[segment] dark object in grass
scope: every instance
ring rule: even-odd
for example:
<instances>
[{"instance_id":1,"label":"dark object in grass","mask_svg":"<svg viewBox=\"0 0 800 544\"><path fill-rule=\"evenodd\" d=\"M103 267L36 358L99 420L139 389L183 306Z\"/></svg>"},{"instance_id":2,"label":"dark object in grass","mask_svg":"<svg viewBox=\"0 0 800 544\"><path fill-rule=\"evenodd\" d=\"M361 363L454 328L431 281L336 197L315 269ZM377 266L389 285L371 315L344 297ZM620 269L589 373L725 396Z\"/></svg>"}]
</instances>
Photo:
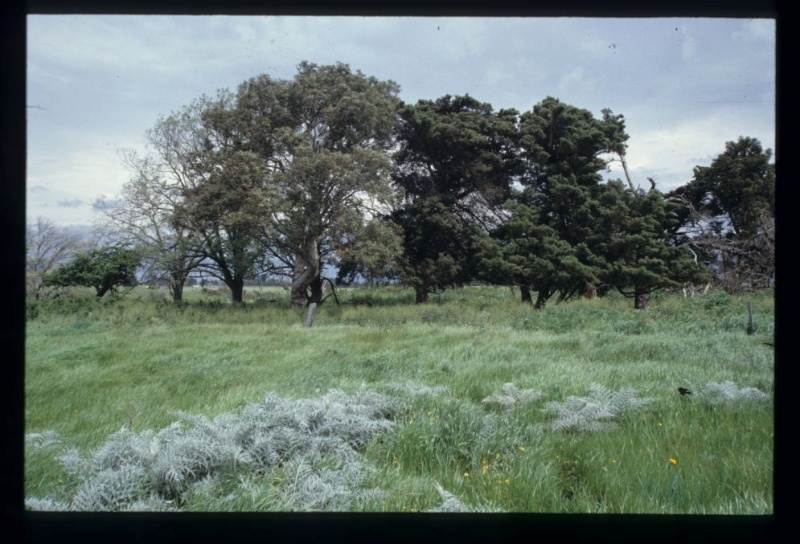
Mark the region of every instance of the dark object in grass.
<instances>
[{"instance_id":1,"label":"dark object in grass","mask_svg":"<svg viewBox=\"0 0 800 544\"><path fill-rule=\"evenodd\" d=\"M692 392L687 389L680 387L678 389L679 394L683 396L692 394Z\"/></svg>"}]
</instances>

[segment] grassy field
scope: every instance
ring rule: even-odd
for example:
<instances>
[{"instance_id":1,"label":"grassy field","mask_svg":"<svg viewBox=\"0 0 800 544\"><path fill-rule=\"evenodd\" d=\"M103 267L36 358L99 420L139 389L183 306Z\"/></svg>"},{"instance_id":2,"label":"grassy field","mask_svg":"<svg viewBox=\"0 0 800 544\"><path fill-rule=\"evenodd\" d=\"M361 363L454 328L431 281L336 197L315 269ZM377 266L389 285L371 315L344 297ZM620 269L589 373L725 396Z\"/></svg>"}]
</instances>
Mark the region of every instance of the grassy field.
<instances>
[{"instance_id":1,"label":"grassy field","mask_svg":"<svg viewBox=\"0 0 800 544\"><path fill-rule=\"evenodd\" d=\"M393 288L340 290L341 306L329 301L319 311L312 329L303 328L304 316L290 308L283 290L250 290L246 305L234 308L220 293L188 290L185 303L176 307L157 291L140 289L113 303L78 297L28 305L25 351L25 496L31 509L124 509L202 511L286 511L423 512L427 511L581 513L764 514L773 512L773 364L774 304L772 291L733 297L721 292L690 300L671 293L654 297L647 311L633 311L631 301L617 296L555 304L538 312L516 301L509 289L472 287L445 292L425 305L413 305L413 293ZM756 331L748 335L747 303L752 303Z\"/></svg>"}]
</instances>

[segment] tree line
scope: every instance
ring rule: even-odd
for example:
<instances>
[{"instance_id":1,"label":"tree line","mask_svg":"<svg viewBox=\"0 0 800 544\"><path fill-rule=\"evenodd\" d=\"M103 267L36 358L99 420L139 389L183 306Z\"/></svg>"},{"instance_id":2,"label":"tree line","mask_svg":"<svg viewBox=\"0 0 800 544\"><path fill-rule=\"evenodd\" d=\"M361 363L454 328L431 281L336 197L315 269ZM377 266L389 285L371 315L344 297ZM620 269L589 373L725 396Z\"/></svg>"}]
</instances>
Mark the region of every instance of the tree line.
<instances>
[{"instance_id":1,"label":"tree line","mask_svg":"<svg viewBox=\"0 0 800 544\"><path fill-rule=\"evenodd\" d=\"M717 278L731 288L765 286L774 280L774 165L757 140L741 137L707 167L696 166L691 182L664 195L652 179L649 190L641 190L629 177L626 160L627 136L624 117L605 108L600 117L549 96L525 112L493 107L470 96L449 96L405 105L399 98L400 85L352 71L346 63L326 66L303 62L292 80L277 80L265 74L246 80L235 89L201 97L180 110L159 119L147 133L146 153L126 152L123 159L133 173L117 201L97 200L102 232L113 244L78 254L55 270L28 269L40 286L93 285L98 295L135 282L134 269L167 282L174 301L181 301L183 288L191 273L211 275L229 287L233 303L242 303L245 280L266 276L286 277L292 304L297 307L323 303L323 269L337 269L337 282L394 280L412 287L420 304L432 293L477 281L519 287L522 299L541 309L553 296L562 301L590 290L617 289L643 310L654 291ZM621 161L626 179L602 182L610 161ZM37 232L29 228L29 262ZM92 272L92 262L104 264Z\"/></svg>"}]
</instances>

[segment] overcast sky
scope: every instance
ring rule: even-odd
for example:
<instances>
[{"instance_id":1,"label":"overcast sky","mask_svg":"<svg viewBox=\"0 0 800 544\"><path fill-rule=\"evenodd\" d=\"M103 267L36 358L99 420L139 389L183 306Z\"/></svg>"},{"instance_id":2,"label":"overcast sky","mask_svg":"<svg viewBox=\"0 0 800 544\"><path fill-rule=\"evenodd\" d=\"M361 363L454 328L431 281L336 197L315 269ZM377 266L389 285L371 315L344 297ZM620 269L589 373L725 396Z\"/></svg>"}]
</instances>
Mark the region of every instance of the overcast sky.
<instances>
[{"instance_id":1,"label":"overcast sky","mask_svg":"<svg viewBox=\"0 0 800 544\"><path fill-rule=\"evenodd\" d=\"M121 147L145 151L145 132L157 121L205 94L211 95L221 88L233 89L244 80L265 72L276 79L292 79L301 60L323 65L342 62L370 77L398 82L404 102L466 94L500 108L514 108L523 113L549 95L599 116L605 107L625 116L629 136L628 161L633 181L647 188L647 177L654 177L663 192L691 181L693 166L707 165L724 150L725 142L745 136L758 138L764 147L775 149L776 24L771 19L671 18L622 19L600 18L303 17L211 16L31 15L27 16L27 110L26 213L29 220L42 216L60 225L87 225L93 222L92 202L102 195L112 200L130 176L119 155ZM621 169L615 167L607 177L622 178Z\"/></svg>"}]
</instances>

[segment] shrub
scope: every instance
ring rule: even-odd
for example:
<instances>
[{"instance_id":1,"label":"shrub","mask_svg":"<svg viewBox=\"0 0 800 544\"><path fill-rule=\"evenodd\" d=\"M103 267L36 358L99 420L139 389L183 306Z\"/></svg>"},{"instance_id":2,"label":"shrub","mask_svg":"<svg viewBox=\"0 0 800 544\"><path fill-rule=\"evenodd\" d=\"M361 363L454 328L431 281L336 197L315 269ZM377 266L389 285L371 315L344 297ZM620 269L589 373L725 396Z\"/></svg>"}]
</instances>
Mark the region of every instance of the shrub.
<instances>
[{"instance_id":1,"label":"shrub","mask_svg":"<svg viewBox=\"0 0 800 544\"><path fill-rule=\"evenodd\" d=\"M589 395L585 397L570 396L563 402L548 402L545 407L545 412L556 415L557 419L547 426L551 430L560 431L595 432L614 428L617 424L612 420L617 420L627 412L639 409L646 406L656 399L649 398L638 399L634 390L629 388L625 388L616 393L605 387L597 384L591 384L589 388Z\"/></svg>"},{"instance_id":2,"label":"shrub","mask_svg":"<svg viewBox=\"0 0 800 544\"><path fill-rule=\"evenodd\" d=\"M507 383L502 386L502 392L493 393L482 400L483 406L499 406L512 411L516 404L521 403L527 403L534 402L540 399L544 394L541 392L530 389L520 390L512 383Z\"/></svg>"},{"instance_id":3,"label":"shrub","mask_svg":"<svg viewBox=\"0 0 800 544\"><path fill-rule=\"evenodd\" d=\"M224 414L212 421L203 416L178 413L179 420L158 432L147 430L138 434L126 429L117 432L87 457L72 448L57 457L66 470L78 478L79 483L70 504L34 497L27 502L30 508L87 511L158 510L178 509L193 486L218 473L242 470L259 473L276 472L295 475L284 482L283 490L287 503L298 509L344 508L360 494L353 490L362 483L370 468L360 458L357 451L375 436L392 428L393 423L389 419L401 406L398 402L382 395L362 390L352 397L338 391L331 391L319 399L283 400L269 394L263 402L248 406L238 414ZM26 436L26 442L40 446L56 441L55 435L42 433Z\"/></svg>"},{"instance_id":4,"label":"shrub","mask_svg":"<svg viewBox=\"0 0 800 544\"><path fill-rule=\"evenodd\" d=\"M730 405L740 403L756 403L765 401L769 396L758 389L750 387L738 388L734 382L727 381L721 384L713 382L707 384L701 390L697 392L697 400L710 404L726 404Z\"/></svg>"}]
</instances>

